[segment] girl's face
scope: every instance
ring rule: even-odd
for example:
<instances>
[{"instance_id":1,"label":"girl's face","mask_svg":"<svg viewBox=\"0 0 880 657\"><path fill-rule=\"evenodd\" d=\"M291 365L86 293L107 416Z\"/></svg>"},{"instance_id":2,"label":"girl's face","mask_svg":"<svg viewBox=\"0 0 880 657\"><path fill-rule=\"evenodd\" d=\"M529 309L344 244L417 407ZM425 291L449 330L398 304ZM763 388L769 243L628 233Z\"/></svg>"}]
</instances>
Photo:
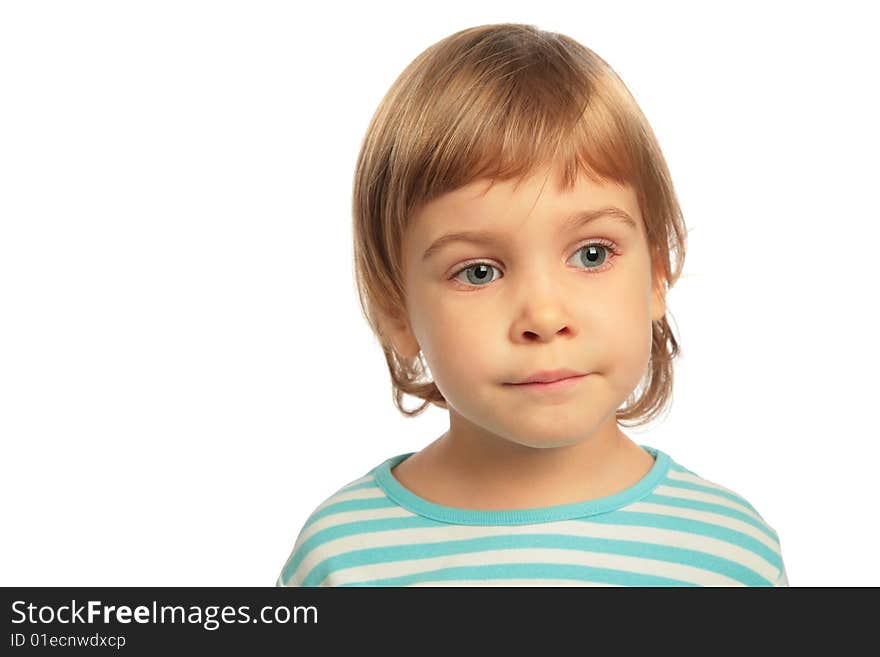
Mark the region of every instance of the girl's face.
<instances>
[{"instance_id":1,"label":"girl's face","mask_svg":"<svg viewBox=\"0 0 880 657\"><path fill-rule=\"evenodd\" d=\"M558 191L555 180L542 170L514 189L514 180L489 187L489 181L478 181L432 201L415 216L403 243L408 319L387 328L398 353L410 358L422 350L435 383L448 402L451 428L532 447L557 447L581 442L595 432L616 431L615 412L634 390L648 367L652 339L651 322L665 315L664 291L653 288L649 252L636 195L630 187L599 185L582 176L572 191ZM564 368L588 375L555 389L514 384L539 371ZM484 234L480 241L437 240L452 233L476 231ZM586 223L574 218L604 208L617 208Z\"/></svg>"}]
</instances>

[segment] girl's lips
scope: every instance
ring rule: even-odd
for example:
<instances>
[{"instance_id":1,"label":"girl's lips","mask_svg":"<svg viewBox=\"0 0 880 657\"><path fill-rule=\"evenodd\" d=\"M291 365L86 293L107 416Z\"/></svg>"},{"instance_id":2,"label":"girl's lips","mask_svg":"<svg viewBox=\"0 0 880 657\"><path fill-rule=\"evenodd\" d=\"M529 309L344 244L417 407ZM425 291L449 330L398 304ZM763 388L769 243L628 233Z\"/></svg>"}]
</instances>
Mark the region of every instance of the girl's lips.
<instances>
[{"instance_id":1,"label":"girl's lips","mask_svg":"<svg viewBox=\"0 0 880 657\"><path fill-rule=\"evenodd\" d=\"M515 384L540 383L551 383L562 379L585 375L582 372L568 368L560 368L556 369L538 371L526 377L523 377L517 381L511 383Z\"/></svg>"},{"instance_id":2,"label":"girl's lips","mask_svg":"<svg viewBox=\"0 0 880 657\"><path fill-rule=\"evenodd\" d=\"M586 378L588 374L569 377L550 382L540 382L517 384L510 384L517 388L525 390L544 391L549 392L559 390L567 390L577 386L580 381Z\"/></svg>"}]
</instances>

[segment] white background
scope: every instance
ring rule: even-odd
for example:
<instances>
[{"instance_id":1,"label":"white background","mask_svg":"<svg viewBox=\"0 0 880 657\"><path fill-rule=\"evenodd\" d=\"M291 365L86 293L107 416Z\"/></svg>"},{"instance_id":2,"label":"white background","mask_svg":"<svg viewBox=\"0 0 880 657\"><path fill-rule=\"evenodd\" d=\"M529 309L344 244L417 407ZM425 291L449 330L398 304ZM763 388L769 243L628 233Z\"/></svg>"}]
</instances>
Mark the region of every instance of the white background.
<instances>
[{"instance_id":1,"label":"white background","mask_svg":"<svg viewBox=\"0 0 880 657\"><path fill-rule=\"evenodd\" d=\"M878 348L878 50L867 3L469 2L422 5L381 3L191 2L5 2L0 7L0 521L3 531L0 585L273 585L308 514L329 495L392 455L418 450L447 429L447 414L434 406L414 420L397 414L381 349L358 312L351 262L351 188L357 151L373 112L394 79L419 52L455 31L484 23L521 22L570 35L605 58L626 82L654 128L669 165L690 232L684 275L667 299L684 353L677 364L674 403L666 418L629 436L665 451L684 466L745 496L779 534L791 585L880 585L877 536Z\"/></svg>"}]
</instances>

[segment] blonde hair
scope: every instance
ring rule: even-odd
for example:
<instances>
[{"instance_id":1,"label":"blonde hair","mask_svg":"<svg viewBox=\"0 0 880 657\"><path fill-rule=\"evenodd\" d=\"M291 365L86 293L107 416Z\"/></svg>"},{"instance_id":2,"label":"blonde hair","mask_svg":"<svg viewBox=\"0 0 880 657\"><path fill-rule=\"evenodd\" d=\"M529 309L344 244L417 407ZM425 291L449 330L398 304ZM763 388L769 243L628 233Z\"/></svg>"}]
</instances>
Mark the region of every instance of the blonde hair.
<instances>
[{"instance_id":1,"label":"blonde hair","mask_svg":"<svg viewBox=\"0 0 880 657\"><path fill-rule=\"evenodd\" d=\"M473 27L450 35L420 53L395 80L378 107L368 127L355 167L353 194L354 273L362 313L381 344L391 376L393 401L402 414L415 417L431 403L447 409L446 401L435 384L427 379L423 354L402 359L382 330L381 317L406 317L401 244L410 218L427 202L478 179L521 180L543 163L561 164L562 184L570 190L581 171L595 181L631 185L636 192L646 231L653 271L662 273L664 283L671 287L680 276L685 254L686 230L668 169L653 131L624 83L603 59L570 37L523 24L503 23ZM671 400L673 383L672 361L681 350L665 316L652 323L652 350L645 378L617 414L618 423L639 426L655 418ZM402 404L404 393L424 400L420 407L408 411Z\"/></svg>"}]
</instances>

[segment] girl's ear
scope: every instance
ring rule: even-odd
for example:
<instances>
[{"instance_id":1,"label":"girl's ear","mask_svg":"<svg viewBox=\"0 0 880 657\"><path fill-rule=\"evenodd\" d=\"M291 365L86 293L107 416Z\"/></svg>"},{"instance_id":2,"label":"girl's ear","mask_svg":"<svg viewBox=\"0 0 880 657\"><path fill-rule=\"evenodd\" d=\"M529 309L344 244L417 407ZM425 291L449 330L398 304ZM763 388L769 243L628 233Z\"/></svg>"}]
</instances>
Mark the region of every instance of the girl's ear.
<instances>
[{"instance_id":1,"label":"girl's ear","mask_svg":"<svg viewBox=\"0 0 880 657\"><path fill-rule=\"evenodd\" d=\"M395 352L402 358L409 359L416 357L419 353L421 349L412 331L411 327L407 318L403 317L398 313L394 314L389 314L383 311L379 311L379 321L382 332L387 338Z\"/></svg>"},{"instance_id":2,"label":"girl's ear","mask_svg":"<svg viewBox=\"0 0 880 657\"><path fill-rule=\"evenodd\" d=\"M652 321L658 321L663 318L666 312L666 298L667 281L659 264L654 270L654 275L652 281L651 316Z\"/></svg>"}]
</instances>

